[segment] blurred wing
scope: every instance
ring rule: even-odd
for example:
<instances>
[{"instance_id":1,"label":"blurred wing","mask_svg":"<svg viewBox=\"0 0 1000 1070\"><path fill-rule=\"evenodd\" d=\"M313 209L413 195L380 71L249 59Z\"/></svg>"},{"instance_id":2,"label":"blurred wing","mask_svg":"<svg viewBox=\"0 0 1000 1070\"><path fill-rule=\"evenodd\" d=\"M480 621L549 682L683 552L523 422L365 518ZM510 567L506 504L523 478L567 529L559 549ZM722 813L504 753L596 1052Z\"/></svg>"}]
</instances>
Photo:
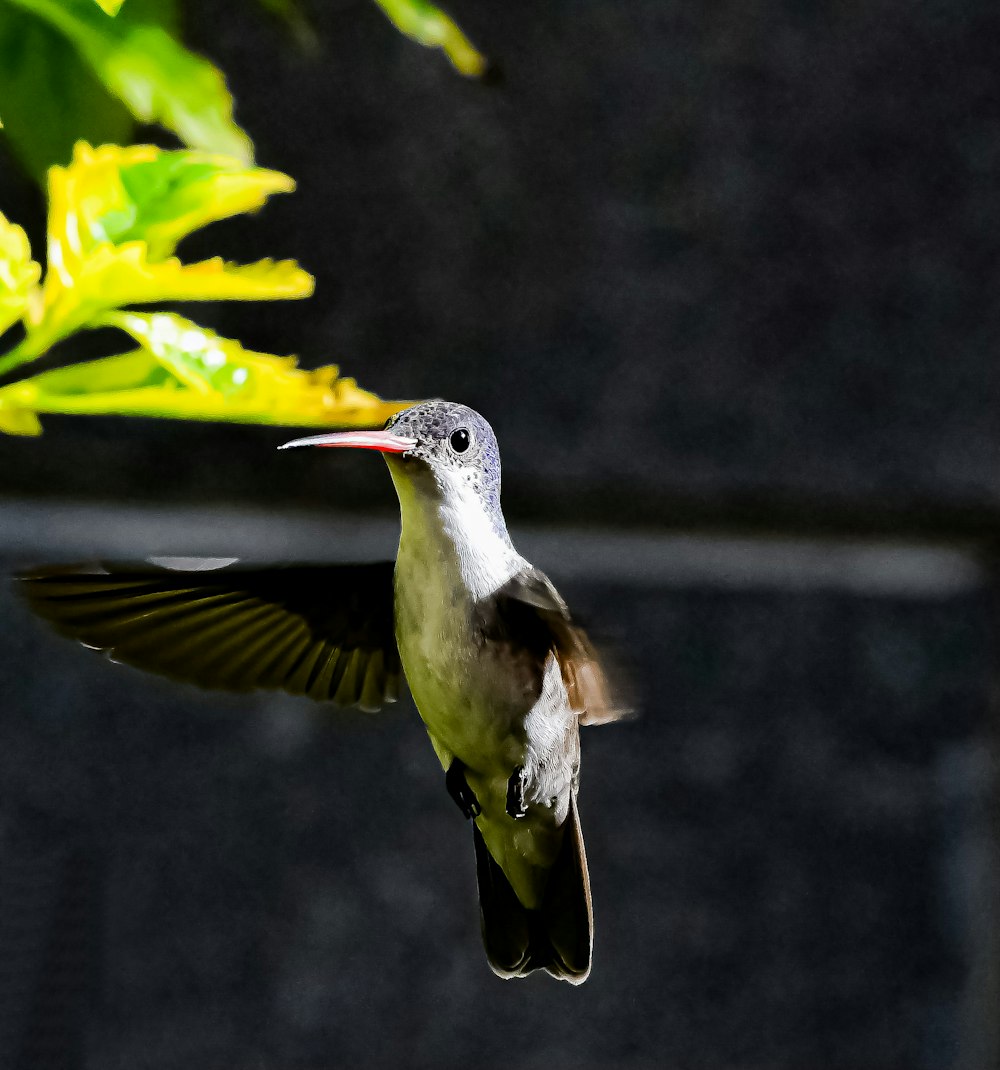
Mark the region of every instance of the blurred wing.
<instances>
[{"instance_id":1,"label":"blurred wing","mask_svg":"<svg viewBox=\"0 0 1000 1070\"><path fill-rule=\"evenodd\" d=\"M577 712L582 725L602 724L622 719L633 712L628 705L617 702L611 688L605 667L583 628L573 623L566 605L547 576L539 570L531 568L514 577L495 594L498 630L509 639L517 636L543 664L546 651L551 651L557 657L572 708Z\"/></svg>"},{"instance_id":2,"label":"blurred wing","mask_svg":"<svg viewBox=\"0 0 1000 1070\"><path fill-rule=\"evenodd\" d=\"M17 588L33 610L62 634L138 668L204 687L243 692L258 688L277 689L373 711L398 697L401 672L393 625L393 562L371 564L192 571L114 564L44 568L18 577Z\"/></svg>"}]
</instances>

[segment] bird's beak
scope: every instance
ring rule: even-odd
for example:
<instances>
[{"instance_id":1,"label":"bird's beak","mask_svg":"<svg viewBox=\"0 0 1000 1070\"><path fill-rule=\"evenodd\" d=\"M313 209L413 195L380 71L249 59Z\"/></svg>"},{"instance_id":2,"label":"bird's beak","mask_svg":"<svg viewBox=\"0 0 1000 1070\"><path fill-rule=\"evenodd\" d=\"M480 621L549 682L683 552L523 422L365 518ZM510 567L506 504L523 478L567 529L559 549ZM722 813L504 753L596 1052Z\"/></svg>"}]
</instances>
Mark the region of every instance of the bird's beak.
<instances>
[{"instance_id":1,"label":"bird's beak","mask_svg":"<svg viewBox=\"0 0 1000 1070\"><path fill-rule=\"evenodd\" d=\"M398 436L382 430L356 431L329 433L291 440L277 448L284 449L310 446L325 447L337 447L370 449L385 453L403 454L417 446L417 440Z\"/></svg>"}]
</instances>

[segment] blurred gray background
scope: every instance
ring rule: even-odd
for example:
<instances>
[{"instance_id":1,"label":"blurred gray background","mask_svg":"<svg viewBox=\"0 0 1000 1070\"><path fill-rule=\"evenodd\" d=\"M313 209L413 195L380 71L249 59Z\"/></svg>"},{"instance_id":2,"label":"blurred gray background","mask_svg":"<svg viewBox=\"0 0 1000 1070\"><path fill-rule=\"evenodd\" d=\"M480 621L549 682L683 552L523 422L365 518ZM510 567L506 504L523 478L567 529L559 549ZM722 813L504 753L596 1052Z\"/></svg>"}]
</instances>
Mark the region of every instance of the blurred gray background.
<instances>
[{"instance_id":1,"label":"blurred gray background","mask_svg":"<svg viewBox=\"0 0 1000 1070\"><path fill-rule=\"evenodd\" d=\"M188 241L187 255L294 256L317 275L317 296L300 304L187 306L193 317L262 350L299 353L306 367L333 361L385 396L462 399L489 417L503 446L506 510L516 542L632 664L643 712L633 723L585 732L582 807L598 915L594 975L584 988L494 979L480 950L471 840L409 702L377 719L274 696L223 697L145 677L50 636L4 589L0 612L0 1068L309 1070L344 1065L870 1070L991 1067L1000 1064L995 543L1000 527L1000 409L996 5L872 0L868 3L456 2L448 8L504 71L499 85L467 84L363 3L307 3L322 49L306 57L257 8L207 0L187 10L188 39L223 66L262 163L292 173L300 191ZM305 561L392 555L396 500L376 457L277 455L280 430L52 417L41 440L0 440L0 553L8 570L40 561L190 552ZM42 247L42 199L0 151L0 207Z\"/></svg>"}]
</instances>

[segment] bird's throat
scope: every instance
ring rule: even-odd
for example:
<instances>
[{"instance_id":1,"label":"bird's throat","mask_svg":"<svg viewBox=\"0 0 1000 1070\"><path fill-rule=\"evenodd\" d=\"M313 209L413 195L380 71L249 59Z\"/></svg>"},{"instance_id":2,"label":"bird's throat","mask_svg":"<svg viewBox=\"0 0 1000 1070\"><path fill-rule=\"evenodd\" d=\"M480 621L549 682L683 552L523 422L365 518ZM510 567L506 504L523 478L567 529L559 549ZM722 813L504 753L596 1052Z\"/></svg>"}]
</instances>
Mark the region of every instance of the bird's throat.
<instances>
[{"instance_id":1,"label":"bird's throat","mask_svg":"<svg viewBox=\"0 0 1000 1070\"><path fill-rule=\"evenodd\" d=\"M390 469L400 502L401 522L399 565L424 573L423 581L462 591L473 602L486 598L501 587L526 564L513 547L502 518L492 514L472 487L457 480L442 486L435 480L401 470L400 465L389 463Z\"/></svg>"}]
</instances>

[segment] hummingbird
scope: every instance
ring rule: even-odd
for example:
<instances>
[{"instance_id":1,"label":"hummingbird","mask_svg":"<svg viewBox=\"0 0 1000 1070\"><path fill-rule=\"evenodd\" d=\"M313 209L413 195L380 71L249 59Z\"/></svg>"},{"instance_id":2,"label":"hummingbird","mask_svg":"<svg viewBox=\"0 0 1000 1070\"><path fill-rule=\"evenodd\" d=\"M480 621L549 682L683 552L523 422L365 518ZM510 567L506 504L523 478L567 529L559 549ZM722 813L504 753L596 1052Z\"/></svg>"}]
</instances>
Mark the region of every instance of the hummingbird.
<instances>
[{"instance_id":1,"label":"hummingbird","mask_svg":"<svg viewBox=\"0 0 1000 1070\"><path fill-rule=\"evenodd\" d=\"M472 826L484 947L492 971L504 978L523 977L538 969L577 986L588 978L592 962L593 914L588 868L577 803L580 772L580 726L616 720L626 712L613 701L602 661L549 579L514 549L500 506L501 469L497 441L488 421L467 406L434 399L400 411L380 430L324 433L287 442L280 449L314 447L371 449L383 454L399 499L401 530L396 562L259 568L229 565L196 571L132 565L54 566L20 576L21 590L34 610L57 630L132 666L205 687L242 691L268 687L373 711L397 699L403 676L445 775L446 790Z\"/></svg>"}]
</instances>

